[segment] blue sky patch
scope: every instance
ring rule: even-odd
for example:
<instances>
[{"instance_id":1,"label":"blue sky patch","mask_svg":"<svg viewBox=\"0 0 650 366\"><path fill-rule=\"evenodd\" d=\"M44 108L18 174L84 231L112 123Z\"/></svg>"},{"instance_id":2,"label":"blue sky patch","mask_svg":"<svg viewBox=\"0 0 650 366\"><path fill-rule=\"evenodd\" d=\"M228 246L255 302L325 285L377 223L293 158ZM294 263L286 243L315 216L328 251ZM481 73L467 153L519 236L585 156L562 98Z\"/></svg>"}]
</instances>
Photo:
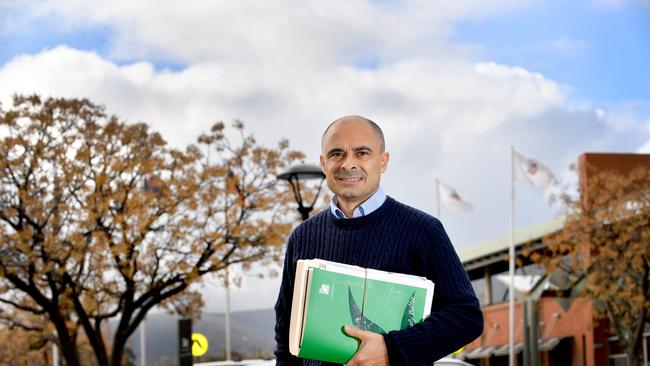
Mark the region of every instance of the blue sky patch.
<instances>
[{"instance_id":1,"label":"blue sky patch","mask_svg":"<svg viewBox=\"0 0 650 366\"><path fill-rule=\"evenodd\" d=\"M93 51L105 57L110 48L112 33L110 27L100 26L80 29L76 27L74 31L63 31L60 26L55 24L55 20L51 18L42 18L35 21L30 22L29 27L22 27L18 29L10 29L5 33L0 33L0 43L2 46L0 49L0 65L4 64L17 56L27 54L31 55L36 54L46 49L51 49L61 45L66 45L69 47L86 51Z\"/></svg>"},{"instance_id":2,"label":"blue sky patch","mask_svg":"<svg viewBox=\"0 0 650 366\"><path fill-rule=\"evenodd\" d=\"M554 1L542 1L528 8L505 15L477 21L466 21L457 23L456 32L451 41L475 45L479 48L478 61L490 61L515 66L521 66L531 71L539 72L548 78L570 87L570 97L579 100L587 100L598 103L604 102L617 103L627 100L650 99L650 21L650 8L631 5L620 9L579 2Z\"/></svg>"},{"instance_id":3,"label":"blue sky patch","mask_svg":"<svg viewBox=\"0 0 650 366\"><path fill-rule=\"evenodd\" d=\"M357 60L355 66L360 69L377 70L380 66L380 61L378 56L374 55L366 55Z\"/></svg>"},{"instance_id":4,"label":"blue sky patch","mask_svg":"<svg viewBox=\"0 0 650 366\"><path fill-rule=\"evenodd\" d=\"M188 66L173 60L159 59L113 59L110 54L114 32L110 26L98 26L78 28L68 31L62 29L53 18L41 18L30 22L28 27L20 27L16 29L10 29L5 33L0 33L0 66L21 55L35 55L45 50L64 45L77 50L95 52L103 58L111 60L117 65L122 66L141 61L152 63L157 71L166 70L176 72L182 71Z\"/></svg>"}]
</instances>

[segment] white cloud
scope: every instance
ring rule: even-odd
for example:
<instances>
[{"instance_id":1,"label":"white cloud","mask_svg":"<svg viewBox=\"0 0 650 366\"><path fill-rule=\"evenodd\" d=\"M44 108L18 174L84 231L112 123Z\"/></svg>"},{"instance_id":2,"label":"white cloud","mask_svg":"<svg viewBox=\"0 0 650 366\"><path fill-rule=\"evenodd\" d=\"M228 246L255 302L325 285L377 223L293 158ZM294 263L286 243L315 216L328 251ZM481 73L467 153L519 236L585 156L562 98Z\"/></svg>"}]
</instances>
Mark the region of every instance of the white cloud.
<instances>
[{"instance_id":1,"label":"white cloud","mask_svg":"<svg viewBox=\"0 0 650 366\"><path fill-rule=\"evenodd\" d=\"M55 17L62 28L109 26L114 33L112 57L129 60L153 57L169 59L188 64L207 61L247 63L251 65L268 64L293 68L300 67L311 68L342 63L354 63L367 56L378 57L389 62L397 55L446 51L440 49L441 43L450 32L452 22L461 19L484 17L496 13L503 13L521 6L526 2L510 0L498 0L486 7L478 0L429 2L422 0L378 2L363 0L341 1L288 1L270 2L262 0L240 1L139 1L119 0L108 2L90 2L82 0L33 1L29 8L34 17Z\"/></svg>"},{"instance_id":2,"label":"white cloud","mask_svg":"<svg viewBox=\"0 0 650 366\"><path fill-rule=\"evenodd\" d=\"M21 30L30 29L25 25L32 21L32 17L27 10L24 9L29 6L28 0L0 0L0 36Z\"/></svg>"},{"instance_id":3,"label":"white cloud","mask_svg":"<svg viewBox=\"0 0 650 366\"><path fill-rule=\"evenodd\" d=\"M33 56L20 56L0 69L0 82L3 86L5 105L11 93L29 93L34 92L72 97L88 97L107 106L109 110L131 121L140 120L149 121L175 144L187 144L213 121L240 118L250 123L257 133L270 142L276 134L299 136L313 135L312 131L341 115L359 113L384 121L396 144L407 143L413 136L424 133L435 135L438 143L453 151L457 138L476 138L487 131L502 124L529 118L562 104L563 96L556 84L524 69L487 64L420 59L405 60L377 70L366 70L342 66L307 72L280 70L273 72L232 63L198 63L178 72L156 71L150 63L143 62L120 66L93 53L61 46ZM311 160L315 160L319 151L308 143L298 146L311 152Z\"/></svg>"}]
</instances>

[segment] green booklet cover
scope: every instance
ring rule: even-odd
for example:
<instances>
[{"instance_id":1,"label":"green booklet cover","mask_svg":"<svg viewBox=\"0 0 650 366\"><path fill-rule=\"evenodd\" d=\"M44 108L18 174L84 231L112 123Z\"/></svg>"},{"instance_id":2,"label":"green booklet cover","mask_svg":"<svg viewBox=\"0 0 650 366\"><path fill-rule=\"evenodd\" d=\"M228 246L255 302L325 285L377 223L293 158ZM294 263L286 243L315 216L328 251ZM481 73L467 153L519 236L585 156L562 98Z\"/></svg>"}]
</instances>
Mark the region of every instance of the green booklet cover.
<instances>
[{"instance_id":1,"label":"green booklet cover","mask_svg":"<svg viewBox=\"0 0 650 366\"><path fill-rule=\"evenodd\" d=\"M433 290L433 283L421 277L396 274L318 260L310 262L315 266L300 266L304 271L302 301L294 302L302 305L300 328L298 333L294 332L294 338L299 337L299 349L297 353L298 357L338 363L346 363L358 349L358 341L343 332L342 327L346 325L382 334L395 330L403 329L422 321L430 312Z\"/></svg>"}]
</instances>

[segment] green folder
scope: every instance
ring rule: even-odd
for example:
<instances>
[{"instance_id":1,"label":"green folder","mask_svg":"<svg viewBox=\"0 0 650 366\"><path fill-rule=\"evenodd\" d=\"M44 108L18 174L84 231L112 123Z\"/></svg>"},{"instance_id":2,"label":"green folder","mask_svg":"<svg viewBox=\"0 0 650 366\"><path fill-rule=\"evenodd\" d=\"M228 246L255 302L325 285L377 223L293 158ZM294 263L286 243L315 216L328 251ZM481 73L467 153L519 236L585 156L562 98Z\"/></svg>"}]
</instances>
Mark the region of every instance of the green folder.
<instances>
[{"instance_id":1,"label":"green folder","mask_svg":"<svg viewBox=\"0 0 650 366\"><path fill-rule=\"evenodd\" d=\"M293 347L292 351L299 357L337 363L347 363L358 349L358 341L343 332L342 327L346 325L382 334L395 330L403 329L422 321L429 314L433 292L433 283L421 277L371 270L319 260L307 261L310 265L298 267L305 271L301 282L302 288L294 292L294 300L297 294L300 301L294 301L294 306L302 304L302 321L297 325L299 317L292 315L292 325L294 341L300 340L298 350Z\"/></svg>"}]
</instances>

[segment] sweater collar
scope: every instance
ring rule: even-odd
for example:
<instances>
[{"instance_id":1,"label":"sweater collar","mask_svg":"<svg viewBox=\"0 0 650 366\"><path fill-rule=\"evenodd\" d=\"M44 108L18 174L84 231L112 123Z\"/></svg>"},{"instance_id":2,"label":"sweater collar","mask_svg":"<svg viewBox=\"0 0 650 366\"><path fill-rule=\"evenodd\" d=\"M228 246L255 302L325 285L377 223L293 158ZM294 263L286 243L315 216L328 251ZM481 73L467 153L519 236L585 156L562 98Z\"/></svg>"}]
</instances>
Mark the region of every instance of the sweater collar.
<instances>
[{"instance_id":1,"label":"sweater collar","mask_svg":"<svg viewBox=\"0 0 650 366\"><path fill-rule=\"evenodd\" d=\"M383 204L371 213L364 216L348 219L337 219L335 215L329 210L324 210L330 212L324 212L330 221L340 228L354 229L363 227L369 224L377 221L389 215L391 211L395 208L396 201L388 195Z\"/></svg>"},{"instance_id":2,"label":"sweater collar","mask_svg":"<svg viewBox=\"0 0 650 366\"><path fill-rule=\"evenodd\" d=\"M379 208L385 201L387 196L384 192L381 187L378 187L377 191L367 199L358 206L357 206L353 212L353 217L351 218L356 218L368 215ZM335 195L331 201L330 206L330 210L334 216L338 219L349 219L338 206L338 199Z\"/></svg>"}]
</instances>

